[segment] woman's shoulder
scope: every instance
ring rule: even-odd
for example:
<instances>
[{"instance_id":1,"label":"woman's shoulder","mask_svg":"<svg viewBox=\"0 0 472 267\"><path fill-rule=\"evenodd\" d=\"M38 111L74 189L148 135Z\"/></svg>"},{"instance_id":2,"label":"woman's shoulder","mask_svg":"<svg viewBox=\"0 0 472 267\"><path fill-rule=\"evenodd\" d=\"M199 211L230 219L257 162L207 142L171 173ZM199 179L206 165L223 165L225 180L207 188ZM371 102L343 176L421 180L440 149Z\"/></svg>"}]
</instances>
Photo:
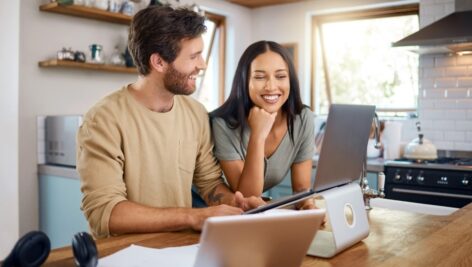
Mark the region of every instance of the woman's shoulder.
<instances>
[{"instance_id":1,"label":"woman's shoulder","mask_svg":"<svg viewBox=\"0 0 472 267\"><path fill-rule=\"evenodd\" d=\"M210 118L211 122L211 125L214 133L215 132L221 132L230 133L235 132L235 129L232 129L225 119L221 117L212 117Z\"/></svg>"},{"instance_id":2,"label":"woman's shoulder","mask_svg":"<svg viewBox=\"0 0 472 267\"><path fill-rule=\"evenodd\" d=\"M299 115L297 115L297 119L299 119L302 125L313 121L314 119L314 114L308 106L304 106Z\"/></svg>"}]
</instances>

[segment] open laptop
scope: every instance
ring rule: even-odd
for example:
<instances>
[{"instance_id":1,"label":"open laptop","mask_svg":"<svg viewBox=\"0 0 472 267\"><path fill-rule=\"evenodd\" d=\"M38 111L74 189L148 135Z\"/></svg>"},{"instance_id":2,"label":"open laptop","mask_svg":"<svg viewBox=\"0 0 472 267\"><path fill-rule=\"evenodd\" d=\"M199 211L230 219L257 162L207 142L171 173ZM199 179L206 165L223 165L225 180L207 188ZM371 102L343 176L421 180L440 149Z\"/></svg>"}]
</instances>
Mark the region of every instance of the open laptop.
<instances>
[{"instance_id":1,"label":"open laptop","mask_svg":"<svg viewBox=\"0 0 472 267\"><path fill-rule=\"evenodd\" d=\"M362 172L363 164L365 159L370 130L375 112L375 106L359 105L332 104L330 107L327 120L325 133L323 139L315 178L312 189L279 199L267 204L245 212L245 214L253 214L276 208L287 206L314 196L314 194L328 189L346 184L359 178Z\"/></svg>"},{"instance_id":2,"label":"open laptop","mask_svg":"<svg viewBox=\"0 0 472 267\"><path fill-rule=\"evenodd\" d=\"M284 211L276 210L261 214L214 217L207 219L204 225L200 239L200 243L195 261L194 267L238 267L242 266L251 267L269 266L274 267L296 267L300 266L313 239L325 215L325 209L297 211L289 210Z\"/></svg>"}]
</instances>

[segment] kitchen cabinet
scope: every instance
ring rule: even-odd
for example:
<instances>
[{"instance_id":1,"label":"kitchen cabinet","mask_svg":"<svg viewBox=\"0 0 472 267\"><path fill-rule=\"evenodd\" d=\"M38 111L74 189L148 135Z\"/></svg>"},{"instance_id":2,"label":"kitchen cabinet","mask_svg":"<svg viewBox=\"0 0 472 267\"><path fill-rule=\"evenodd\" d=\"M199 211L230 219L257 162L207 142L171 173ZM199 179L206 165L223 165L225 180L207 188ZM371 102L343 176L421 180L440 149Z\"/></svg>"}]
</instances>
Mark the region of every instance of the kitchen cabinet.
<instances>
[{"instance_id":1,"label":"kitchen cabinet","mask_svg":"<svg viewBox=\"0 0 472 267\"><path fill-rule=\"evenodd\" d=\"M82 195L80 189L80 182L76 173L75 169L71 168L43 165L39 165L39 189L40 225L40 230L46 233L50 239L52 248L56 248L70 245L72 238L77 232L88 231L88 224L80 208Z\"/></svg>"},{"instance_id":2,"label":"kitchen cabinet","mask_svg":"<svg viewBox=\"0 0 472 267\"><path fill-rule=\"evenodd\" d=\"M45 12L49 12L66 15L73 16L119 24L129 25L133 17L118 13L116 13L90 7L74 5L61 5L56 2L45 4L40 6L38 10ZM114 65L86 63L71 61L53 59L49 60L45 60L38 63L38 66L42 68L55 68L78 69L98 71L124 73L137 74L136 68L132 67L118 66Z\"/></svg>"}]
</instances>

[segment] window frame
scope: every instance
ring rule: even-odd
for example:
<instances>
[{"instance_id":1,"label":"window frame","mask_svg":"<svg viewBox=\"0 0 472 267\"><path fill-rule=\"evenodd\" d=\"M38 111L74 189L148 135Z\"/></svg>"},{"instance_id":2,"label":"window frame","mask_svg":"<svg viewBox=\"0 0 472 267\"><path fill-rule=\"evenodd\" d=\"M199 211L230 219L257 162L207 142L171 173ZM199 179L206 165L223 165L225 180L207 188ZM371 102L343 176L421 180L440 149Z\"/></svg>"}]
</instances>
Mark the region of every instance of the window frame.
<instances>
[{"instance_id":1,"label":"window frame","mask_svg":"<svg viewBox=\"0 0 472 267\"><path fill-rule=\"evenodd\" d=\"M317 15L312 17L311 60L310 91L310 104L311 108L315 113L316 97L316 77L317 63L316 56L318 51L317 42L319 40L319 47L321 51L321 57L323 67L323 71L325 75L325 88L328 101L330 105L333 103L332 98L327 60L325 51L321 26L325 23L347 21L351 20L370 19L409 15L418 15L419 19L419 3L409 4L377 8L359 10L328 14L324 15ZM416 112L418 109L402 108L380 108L376 111L383 112Z\"/></svg>"},{"instance_id":2,"label":"window frame","mask_svg":"<svg viewBox=\"0 0 472 267\"><path fill-rule=\"evenodd\" d=\"M225 97L225 74L226 66L225 68L226 42L226 17L221 15L205 11L205 17L215 23L215 27L213 32L211 33L210 46L207 54L205 60L205 64L208 66L211 55L213 51L214 42L216 41L219 43L218 60L219 71L218 72L218 91L217 89L218 97L218 103L219 105L223 104ZM202 74L201 82L198 86L197 90L201 90L204 82L206 73L206 68ZM218 40L215 40L216 31L219 31L219 36Z\"/></svg>"}]
</instances>

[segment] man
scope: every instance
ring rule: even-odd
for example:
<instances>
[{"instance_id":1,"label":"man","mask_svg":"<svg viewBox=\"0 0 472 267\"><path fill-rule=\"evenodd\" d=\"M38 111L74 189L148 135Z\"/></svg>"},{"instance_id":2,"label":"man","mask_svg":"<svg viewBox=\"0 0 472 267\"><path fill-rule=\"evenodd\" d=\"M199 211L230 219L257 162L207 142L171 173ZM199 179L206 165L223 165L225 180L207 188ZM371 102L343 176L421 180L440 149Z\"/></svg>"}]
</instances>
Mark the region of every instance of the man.
<instances>
[{"instance_id":1,"label":"man","mask_svg":"<svg viewBox=\"0 0 472 267\"><path fill-rule=\"evenodd\" d=\"M199 72L206 67L202 57L203 43L201 35L206 30L203 17L190 10L153 6L140 11L135 16L130 27L129 48L140 75L137 81L106 97L87 113L78 134L78 169L81 179L83 196L82 208L94 235L99 238L117 234L147 232L171 231L189 228L200 230L206 218L213 216L239 214L245 210L263 203L259 198L245 198L239 193L233 194L222 181L220 168L213 155L208 116L204 107L189 96L195 89L195 81ZM211 208L192 209L191 188L193 182Z\"/></svg>"}]
</instances>

